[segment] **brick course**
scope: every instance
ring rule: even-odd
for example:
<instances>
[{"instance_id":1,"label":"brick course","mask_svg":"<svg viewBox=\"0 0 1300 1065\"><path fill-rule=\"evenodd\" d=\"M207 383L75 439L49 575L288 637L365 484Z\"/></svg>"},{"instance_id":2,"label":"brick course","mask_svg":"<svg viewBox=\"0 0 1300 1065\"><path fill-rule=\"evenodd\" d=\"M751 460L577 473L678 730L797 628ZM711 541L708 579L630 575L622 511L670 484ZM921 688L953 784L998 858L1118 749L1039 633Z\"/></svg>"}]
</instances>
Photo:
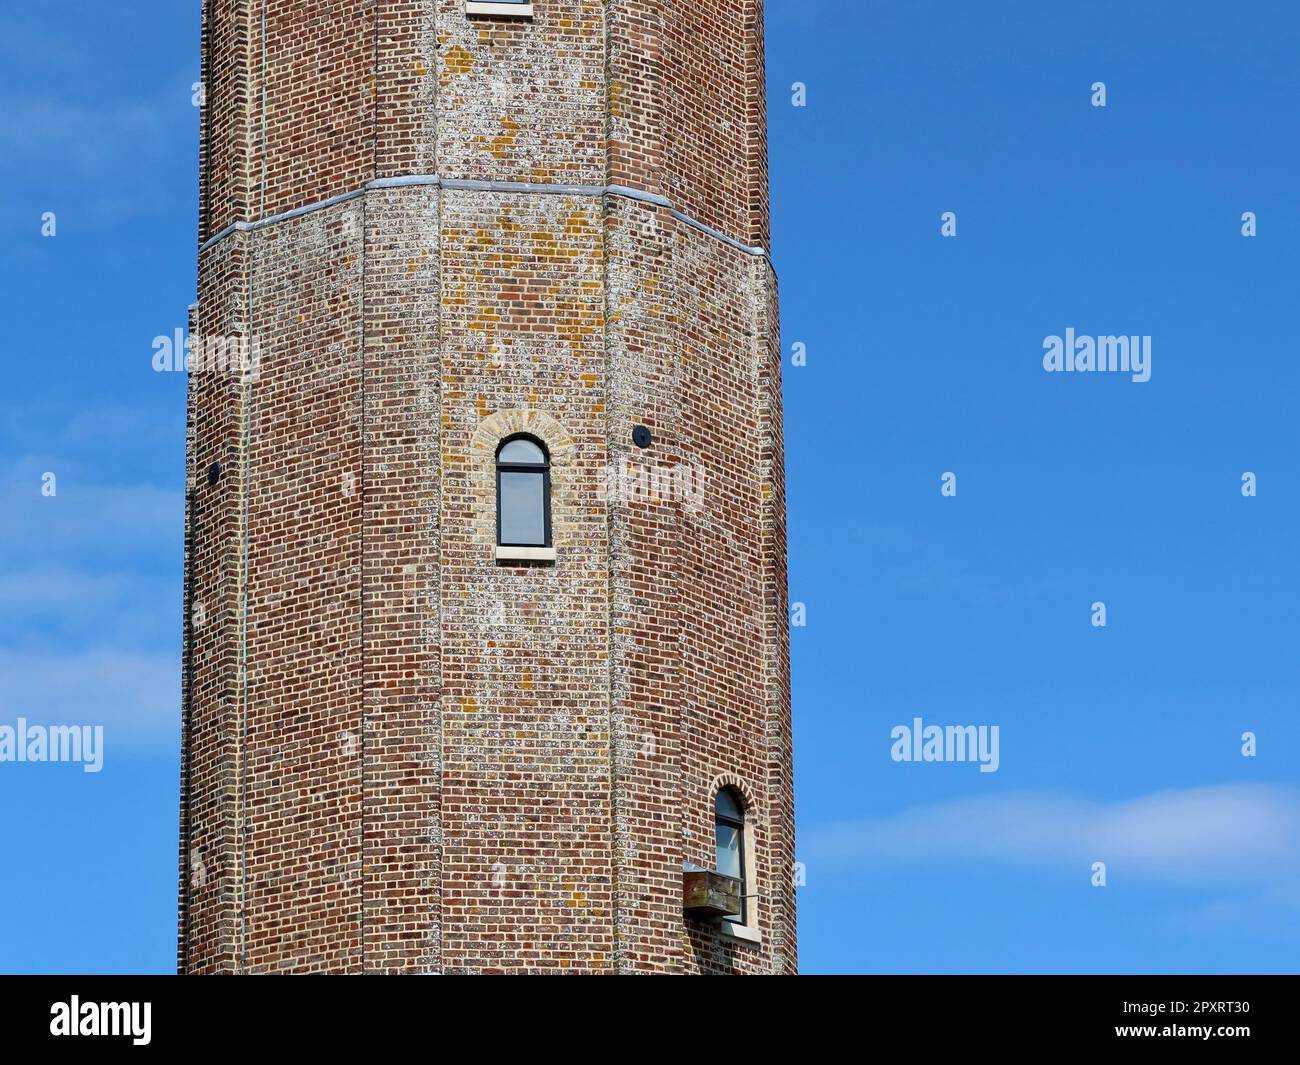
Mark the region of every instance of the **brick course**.
<instances>
[{"instance_id":1,"label":"brick course","mask_svg":"<svg viewBox=\"0 0 1300 1065\"><path fill-rule=\"evenodd\" d=\"M630 188L669 199L678 210L746 245L767 242L760 2L535 0L533 20L466 17L462 1L206 0L199 294L191 331L258 338L258 375L193 374L189 401L186 656L179 961L182 972L793 972L796 966L783 477L775 278L767 261L684 222L660 203L586 191L440 187L439 178ZM682 862L713 866L712 799L724 783L745 795L760 944L740 944L681 912ZM496 562L494 456L500 439L521 429L542 438L552 453L554 564ZM682 472L703 494L609 491L616 486ZM335 198L342 202L212 241L231 227ZM653 430L651 449L632 446L633 425ZM424 181L362 191L369 181L407 177Z\"/></svg>"}]
</instances>

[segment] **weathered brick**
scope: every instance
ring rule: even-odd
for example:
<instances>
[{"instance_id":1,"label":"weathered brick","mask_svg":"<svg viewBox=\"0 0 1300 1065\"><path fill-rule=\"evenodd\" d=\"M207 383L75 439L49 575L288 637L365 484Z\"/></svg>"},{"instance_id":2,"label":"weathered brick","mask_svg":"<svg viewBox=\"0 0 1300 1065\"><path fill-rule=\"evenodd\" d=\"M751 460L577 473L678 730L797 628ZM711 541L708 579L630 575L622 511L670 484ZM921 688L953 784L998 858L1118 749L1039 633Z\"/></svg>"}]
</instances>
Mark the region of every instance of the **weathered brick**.
<instances>
[{"instance_id":1,"label":"weathered brick","mask_svg":"<svg viewBox=\"0 0 1300 1065\"><path fill-rule=\"evenodd\" d=\"M768 227L760 0L535 0L532 20L466 17L462 0L206 0L199 295L192 328L203 335L254 334L260 354L259 375L194 374L189 397L187 577L186 677L182 814L180 961L182 972L794 972L796 961L780 368L774 275L766 257L685 222L659 200L744 246L766 244ZM681 912L681 863L713 865L713 794L724 785L747 799L759 944L740 944ZM496 562L494 456L500 439L519 430L540 436L552 451L554 565ZM583 186L569 191L454 187L434 179ZM300 208L319 208L252 229L226 230ZM627 484L659 488L609 493L611 469ZM649 450L632 445L634 425L654 431ZM651 201L595 191L614 185L651 195Z\"/></svg>"}]
</instances>

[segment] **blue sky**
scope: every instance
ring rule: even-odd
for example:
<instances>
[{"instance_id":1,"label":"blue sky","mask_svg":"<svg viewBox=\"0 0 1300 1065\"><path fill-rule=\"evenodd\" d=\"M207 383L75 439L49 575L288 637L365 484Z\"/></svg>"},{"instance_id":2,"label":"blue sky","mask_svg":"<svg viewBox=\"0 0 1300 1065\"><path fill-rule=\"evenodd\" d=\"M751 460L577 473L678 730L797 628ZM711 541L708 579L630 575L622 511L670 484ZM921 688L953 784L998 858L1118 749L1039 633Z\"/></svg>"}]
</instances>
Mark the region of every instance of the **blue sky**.
<instances>
[{"instance_id":1,"label":"blue sky","mask_svg":"<svg viewBox=\"0 0 1300 1065\"><path fill-rule=\"evenodd\" d=\"M812 4L770 0L768 45L775 259L781 278L784 345L806 344L808 365L785 370L792 598L807 605L807 625L793 631L802 964L806 972L1294 971L1300 945L1300 808L1295 530L1300 496L1294 314L1300 238L1297 200L1300 14L1288 3L1092 3L1088 5L911 3ZM182 326L194 289L198 5L148 0L126 7L57 0L0 15L0 289L5 295L8 387L0 405L0 720L103 721L111 744L100 775L71 766L0 766L0 971L168 971L173 967L184 377L151 371L152 339ZM1043 338L1066 332L1151 336L1152 380L1043 372ZM1001 767L892 762L890 730L919 716L930 724L998 725ZM1241 757L1242 732L1258 734L1258 757ZM957 237L940 237L942 212L957 213ZM1092 82L1107 83L1107 107L1090 106ZM1258 237L1241 236L1242 212L1257 213ZM45 211L57 212L58 237L40 237ZM1092 862L1107 862L1107 887L1091 886ZM1093 602L1107 603L1107 627L1091 626ZM943 473L957 474L957 497L940 496ZM1257 497L1240 494L1244 471L1258 475ZM793 83L807 84L807 107L791 106ZM40 494L45 472L57 474L57 496Z\"/></svg>"}]
</instances>

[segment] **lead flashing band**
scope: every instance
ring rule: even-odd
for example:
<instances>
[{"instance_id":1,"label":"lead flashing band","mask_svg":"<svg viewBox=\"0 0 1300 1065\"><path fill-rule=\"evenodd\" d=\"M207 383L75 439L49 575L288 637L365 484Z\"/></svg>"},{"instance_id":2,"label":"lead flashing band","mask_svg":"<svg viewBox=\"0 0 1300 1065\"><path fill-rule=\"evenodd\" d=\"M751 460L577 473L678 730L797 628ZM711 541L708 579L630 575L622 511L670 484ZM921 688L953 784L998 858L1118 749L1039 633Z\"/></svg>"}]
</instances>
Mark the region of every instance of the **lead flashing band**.
<instances>
[{"instance_id":1,"label":"lead flashing band","mask_svg":"<svg viewBox=\"0 0 1300 1065\"><path fill-rule=\"evenodd\" d=\"M600 197L611 195L669 209L673 217L682 223L749 255L767 258L767 251L761 247L748 245L674 208L668 199L660 195L620 185L575 185L445 178L435 175L412 175L371 180L361 188L252 222L239 221L225 227L202 244L198 250L202 254L236 232L251 232L350 201L370 191L409 187L428 186L454 190Z\"/></svg>"}]
</instances>

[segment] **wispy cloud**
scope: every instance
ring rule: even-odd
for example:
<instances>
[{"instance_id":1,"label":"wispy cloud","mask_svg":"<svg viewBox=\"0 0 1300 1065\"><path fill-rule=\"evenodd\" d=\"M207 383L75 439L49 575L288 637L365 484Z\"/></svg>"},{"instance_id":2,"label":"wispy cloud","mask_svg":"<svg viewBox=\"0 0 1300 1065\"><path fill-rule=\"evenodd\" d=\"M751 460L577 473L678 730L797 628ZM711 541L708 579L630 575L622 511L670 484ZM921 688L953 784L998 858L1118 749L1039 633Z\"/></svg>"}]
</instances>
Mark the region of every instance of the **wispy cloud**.
<instances>
[{"instance_id":1,"label":"wispy cloud","mask_svg":"<svg viewBox=\"0 0 1300 1065\"><path fill-rule=\"evenodd\" d=\"M122 437L149 442L154 438L145 419L125 407L51 419L43 435L31 431L30 421L12 408L0 412L0 438L22 442L44 441L51 453L17 459L0 471L0 613L0 724L24 717L34 723L103 724L110 749L174 750L178 732L181 605L178 564L182 538L183 493L141 483L113 483L113 471L140 467L123 456ZM57 473L57 495L42 495L42 472Z\"/></svg>"},{"instance_id":2,"label":"wispy cloud","mask_svg":"<svg viewBox=\"0 0 1300 1065\"><path fill-rule=\"evenodd\" d=\"M57 567L17 572L0 572L0 616L11 611L19 611L45 614L84 610L101 611L119 603L130 589L132 582L128 575L111 573L95 574Z\"/></svg>"},{"instance_id":3,"label":"wispy cloud","mask_svg":"<svg viewBox=\"0 0 1300 1065\"><path fill-rule=\"evenodd\" d=\"M132 654L94 649L80 652L35 654L0 649L0 723L11 723L20 716L34 723L73 724L103 724L107 744L120 749L173 750L178 742L180 713L180 681L179 656L172 654Z\"/></svg>"},{"instance_id":4,"label":"wispy cloud","mask_svg":"<svg viewBox=\"0 0 1300 1065\"><path fill-rule=\"evenodd\" d=\"M61 235L98 226L117 227L142 215L156 215L160 208L179 209L186 186L174 180L177 169L189 160L197 133L197 110L190 101L193 73L178 69L165 76L105 87L86 77L99 61L78 58L29 28L17 31L23 49L10 41L0 48L0 64L10 76L0 88L0 176L9 195L0 222L8 226L23 225L30 240L37 231L30 223L34 204L59 216ZM69 69L68 77L57 76L61 66Z\"/></svg>"},{"instance_id":5,"label":"wispy cloud","mask_svg":"<svg viewBox=\"0 0 1300 1065\"><path fill-rule=\"evenodd\" d=\"M96 559L123 552L169 559L177 549L182 533L184 506L183 493L144 484L104 484L85 465L48 457L26 459L9 471L0 490L0 504L7 518L0 532L0 546L10 564L20 559L29 568L54 551L75 548ZM56 474L56 496L42 495L43 473Z\"/></svg>"},{"instance_id":6,"label":"wispy cloud","mask_svg":"<svg viewBox=\"0 0 1300 1065\"><path fill-rule=\"evenodd\" d=\"M124 158L156 155L158 140L167 129L167 114L162 105L134 102L106 105L46 97L29 99L9 99L0 113L0 152L23 158L30 163L53 163L72 167L82 174L93 174Z\"/></svg>"},{"instance_id":7,"label":"wispy cloud","mask_svg":"<svg viewBox=\"0 0 1300 1065\"><path fill-rule=\"evenodd\" d=\"M0 570L0 646L15 650L54 649L64 653L75 647L94 646L129 652L179 646L182 609L178 568L168 574L121 570L90 570L53 565L21 570Z\"/></svg>"},{"instance_id":8,"label":"wispy cloud","mask_svg":"<svg viewBox=\"0 0 1300 1065\"><path fill-rule=\"evenodd\" d=\"M0 54L14 64L38 62L44 69L73 67L86 62L86 53L70 38L50 33L48 27L43 27L36 21L26 21L6 15L0 22Z\"/></svg>"},{"instance_id":9,"label":"wispy cloud","mask_svg":"<svg viewBox=\"0 0 1300 1065\"><path fill-rule=\"evenodd\" d=\"M799 847L802 858L823 868L845 868L886 863L1004 863L1085 872L1093 861L1105 861L1110 877L1154 878L1191 885L1250 884L1296 899L1300 876L1300 790L1283 786L1227 785L1162 791L1126 801L1098 802L1051 793L1016 793L914 807L887 817L829 824L806 831Z\"/></svg>"},{"instance_id":10,"label":"wispy cloud","mask_svg":"<svg viewBox=\"0 0 1300 1065\"><path fill-rule=\"evenodd\" d=\"M63 429L61 440L74 447L113 441L120 446L125 442L133 452L143 447L175 455L178 463L182 454L181 436L184 426L184 409L173 412L171 417L159 417L157 410L116 404L102 404L73 412Z\"/></svg>"}]
</instances>

